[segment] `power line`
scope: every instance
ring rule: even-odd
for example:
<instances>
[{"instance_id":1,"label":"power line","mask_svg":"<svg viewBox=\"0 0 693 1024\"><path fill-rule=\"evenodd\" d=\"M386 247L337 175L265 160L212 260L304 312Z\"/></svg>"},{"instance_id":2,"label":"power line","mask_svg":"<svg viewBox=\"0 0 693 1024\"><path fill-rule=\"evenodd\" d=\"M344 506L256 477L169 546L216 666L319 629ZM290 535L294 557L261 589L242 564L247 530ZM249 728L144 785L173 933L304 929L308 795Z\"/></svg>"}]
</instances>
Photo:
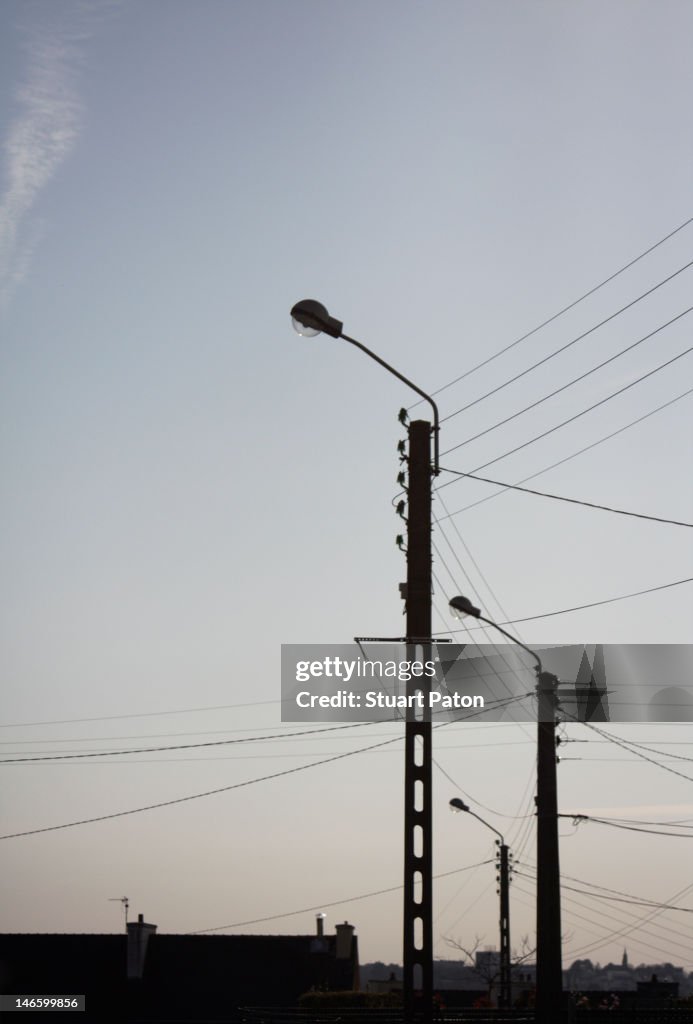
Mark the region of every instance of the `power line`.
<instances>
[{"instance_id":1,"label":"power line","mask_svg":"<svg viewBox=\"0 0 693 1024\"><path fill-rule=\"evenodd\" d=\"M441 525L434 516L434 520L461 570L473 591L478 597L478 591L475 587L467 571ZM518 678L516 670L508 662L502 649L493 639L489 640L489 633L488 628L485 624L482 628L484 636L501 659L507 670ZM486 584L496 603L500 605L489 585L473 558L456 525L453 522L453 527L456 531L459 538L477 570ZM493 664L489 660L484 652L482 656L491 670L497 677L502 686L510 693L508 685L500 675ZM444 565L459 593L459 586L452 572L442 557L437 546L433 542L433 549ZM527 730L522 724L521 729L528 736Z\"/></svg>"},{"instance_id":2,"label":"power line","mask_svg":"<svg viewBox=\"0 0 693 1024\"><path fill-rule=\"evenodd\" d=\"M443 519L454 516L475 507L503 494L509 489L517 486L535 478L559 466L613 438L693 393L693 387L663 404L592 443L536 472L521 479L513 485L503 484L503 489L469 504L460 509L441 518Z\"/></svg>"},{"instance_id":3,"label":"power line","mask_svg":"<svg viewBox=\"0 0 693 1024\"><path fill-rule=\"evenodd\" d=\"M69 754L63 754L44 752L39 756L34 756L42 752L32 752L32 756L13 756L0 758L0 764L9 764L32 763L47 761L54 763L58 761L84 759L147 753L165 752L231 745L246 743L277 741L281 742L300 737L304 737L374 725L374 721L352 723L313 729L223 740L194 743L114 750L98 749L85 752L81 751ZM499 681L504 682L499 675Z\"/></svg>"},{"instance_id":4,"label":"power line","mask_svg":"<svg viewBox=\"0 0 693 1024\"><path fill-rule=\"evenodd\" d=\"M133 748L122 750L101 750L82 753L50 755L0 759L0 763L19 763L23 762L71 760L104 756L119 756L134 754L203 748L262 741L283 740L289 738L307 736L316 733L322 733L368 726L374 722L358 722L348 724L293 732L214 741L209 741L198 743L157 746L145 748Z\"/></svg>"},{"instance_id":5,"label":"power line","mask_svg":"<svg viewBox=\"0 0 693 1024\"><path fill-rule=\"evenodd\" d=\"M626 897L636 898L633 894L627 893L623 891L601 885L565 874L561 876L584 886L586 885L592 888L601 890L602 891ZM656 906L663 909L667 904L656 901L652 901Z\"/></svg>"},{"instance_id":6,"label":"power line","mask_svg":"<svg viewBox=\"0 0 693 1024\"><path fill-rule=\"evenodd\" d=\"M680 838L693 839L693 834L689 833L675 832L638 827L634 825L629 825L613 820L598 818L591 815L575 814L559 814L558 818L571 818L576 825L586 821L604 825L615 828L652 835L659 835Z\"/></svg>"},{"instance_id":7,"label":"power line","mask_svg":"<svg viewBox=\"0 0 693 1024\"><path fill-rule=\"evenodd\" d=\"M399 891L403 888L402 884L342 899L322 903L290 912L265 916L260 918L242 921L206 929L197 930L186 934L203 934L263 923L322 910L328 908ZM434 880L442 879L492 863L493 858L475 864L466 866L432 876Z\"/></svg>"},{"instance_id":8,"label":"power line","mask_svg":"<svg viewBox=\"0 0 693 1024\"><path fill-rule=\"evenodd\" d=\"M566 906L565 911L567 916L586 922L603 930L610 926L601 922L605 919L617 922L618 927L608 932L602 939L566 954L566 956L573 957L581 955L593 949L602 947L615 938L640 930L660 941L665 941L669 943L669 949L665 949L645 939L638 937L639 944L649 947L667 955L671 955L670 950L672 946L688 951L690 947L671 938L673 930L667 927L666 935L660 935L655 932L645 930L644 926L656 916L664 911L657 909L653 909L650 915L632 920L634 914L624 908L610 908L613 910L617 909L623 914L631 915L631 920L625 920L607 912L603 906L598 906L599 920L584 915ZM562 902L574 904L591 914L597 909L590 906L585 906L584 902L564 893ZM533 894L517 886L517 891L532 897Z\"/></svg>"},{"instance_id":9,"label":"power line","mask_svg":"<svg viewBox=\"0 0 693 1024\"><path fill-rule=\"evenodd\" d=\"M685 780L693 782L693 778L652 758L641 752L637 749L630 746L624 741L613 735L595 726L589 722L583 722L582 724L606 739L630 753L635 754L635 756ZM564 710L561 712L575 721L578 721L577 717Z\"/></svg>"},{"instance_id":10,"label":"power line","mask_svg":"<svg viewBox=\"0 0 693 1024\"><path fill-rule=\"evenodd\" d=\"M437 395L490 363L560 317L619 276L641 260L693 222L693 217L686 220L676 228L616 271L589 290L535 327L500 350L446 384L431 393ZM421 403L417 402L410 409Z\"/></svg>"},{"instance_id":11,"label":"power line","mask_svg":"<svg viewBox=\"0 0 693 1024\"><path fill-rule=\"evenodd\" d=\"M465 552L490 594L495 603L503 615L507 617L507 613L493 589L483 573L474 557L457 524L453 521L452 526ZM434 522L444 536L445 535L441 520L446 518L450 518L448 509L444 499L441 495L437 495L437 499L441 504L447 516L440 517L434 516ZM463 567L461 561L452 547L447 541L458 563L467 577L468 578L466 571ZM522 639L521 633L518 631L518 637Z\"/></svg>"},{"instance_id":12,"label":"power line","mask_svg":"<svg viewBox=\"0 0 693 1024\"><path fill-rule=\"evenodd\" d=\"M563 889L593 898L639 906L664 910L693 913L693 908L682 907L668 904L663 904L648 900L643 900L636 897L629 898L624 896L619 896L609 895L605 893L585 893L584 890L568 885L562 882L562 889ZM533 876L515 867L513 873L532 881L534 880Z\"/></svg>"},{"instance_id":13,"label":"power line","mask_svg":"<svg viewBox=\"0 0 693 1024\"><path fill-rule=\"evenodd\" d=\"M588 820L601 824L616 828L649 834L659 835L682 838L693 839L693 834L680 832L674 832L663 830L657 830L630 825L611 820L601 819L589 816Z\"/></svg>"},{"instance_id":14,"label":"power line","mask_svg":"<svg viewBox=\"0 0 693 1024\"><path fill-rule=\"evenodd\" d=\"M597 324L547 355L532 365L471 402L442 418L440 422L443 423L478 404L487 398L491 397L571 347L645 298L693 265L693 260L685 265L633 300Z\"/></svg>"},{"instance_id":15,"label":"power line","mask_svg":"<svg viewBox=\"0 0 693 1024\"><path fill-rule=\"evenodd\" d=\"M472 803L497 816L510 819L524 819L535 816L533 814L511 815L501 812L487 806L477 799L475 801L459 784L438 762L434 757L433 762L441 773L451 784L456 790L464 796Z\"/></svg>"},{"instance_id":16,"label":"power line","mask_svg":"<svg viewBox=\"0 0 693 1024\"><path fill-rule=\"evenodd\" d=\"M131 718L156 717L167 715L183 714L261 706L282 703L279 699L263 701L248 702L226 705L196 707L155 712L122 714L103 716L76 718L59 720L46 720L35 722L24 722L0 724L0 728L13 728L42 726L46 725L71 724L86 722L106 721Z\"/></svg>"},{"instance_id":17,"label":"power line","mask_svg":"<svg viewBox=\"0 0 693 1024\"><path fill-rule=\"evenodd\" d=\"M509 489L533 495L623 515L652 521L671 525L675 525L693 528L693 523L686 522L619 509L578 499L562 496L523 487L516 484L510 484L469 473L440 466L441 471ZM442 516L438 521L446 519L451 516ZM458 513L451 513L452 517Z\"/></svg>"},{"instance_id":18,"label":"power line","mask_svg":"<svg viewBox=\"0 0 693 1024\"><path fill-rule=\"evenodd\" d=\"M457 447L463 447L503 426L555 396L565 391L626 354L645 342L693 311L693 306L684 311L590 369L550 392L544 395L523 408L468 438Z\"/></svg>"},{"instance_id":19,"label":"power line","mask_svg":"<svg viewBox=\"0 0 693 1024\"><path fill-rule=\"evenodd\" d=\"M666 936L661 936L653 929L660 928L659 924L653 925L649 924L656 917L665 912L665 908L674 903L677 898L688 893L691 886L686 886L670 899L662 903L656 903L654 907L646 909L653 911L649 914L639 915L625 907L613 907L609 910L625 916L626 920L606 911L603 905L599 906L599 912L600 916L628 926L632 924L631 931L640 926L645 930L645 925L649 925L648 931L657 939L665 938L676 946L682 945L671 937L676 935L688 940L690 934L669 924L666 925ZM579 906L591 913L595 908L584 905L583 901L564 895L562 899ZM599 898L598 893L581 891L580 895L586 898L595 900ZM588 918L581 918L592 923L598 923ZM570 879L581 884L588 884L575 879ZM600 920L599 926L603 928L608 926L602 925ZM573 911L574 916L581 917ZM529 881L534 882L530 875Z\"/></svg>"},{"instance_id":20,"label":"power line","mask_svg":"<svg viewBox=\"0 0 693 1024\"><path fill-rule=\"evenodd\" d=\"M77 821L0 836L0 840L15 838L59 830L116 818L174 805L226 792L289 775L338 760L403 739L399 736L376 744L353 751L349 751L300 766L211 790L206 791L119 812L115 812Z\"/></svg>"},{"instance_id":21,"label":"power line","mask_svg":"<svg viewBox=\"0 0 693 1024\"><path fill-rule=\"evenodd\" d=\"M604 605L647 594L692 582L693 578L684 579L611 598L546 613L500 622L497 625L510 625L569 613L581 610ZM445 633L453 633L461 632L465 630L449 630ZM470 629L477 629L480 627L466 627Z\"/></svg>"},{"instance_id":22,"label":"power line","mask_svg":"<svg viewBox=\"0 0 693 1024\"><path fill-rule=\"evenodd\" d=\"M680 760L689 762L693 762L693 757L667 752L663 752L660 750L646 745L640 742L629 740L627 745L649 751L649 752L666 756L672 759ZM660 745L672 745L672 741L655 741L660 743ZM677 741L673 741L674 745L677 745ZM683 741L678 741L678 743L685 742Z\"/></svg>"},{"instance_id":23,"label":"power line","mask_svg":"<svg viewBox=\"0 0 693 1024\"><path fill-rule=\"evenodd\" d=\"M402 741L404 737L400 735L368 746L345 752L303 765L210 790L119 812L115 812L86 819L0 836L2 840L55 831L87 824L94 823L179 804L246 787L255 784L290 775L375 749L393 743ZM485 712L485 708L442 723L435 727L439 729L453 723L477 717ZM498 706L517 700L524 699L526 694L494 702Z\"/></svg>"},{"instance_id":24,"label":"power line","mask_svg":"<svg viewBox=\"0 0 693 1024\"><path fill-rule=\"evenodd\" d=\"M211 761L232 760L268 760L304 758L308 755L306 751L285 753L271 753L200 757L145 758L128 761L107 761L99 760L87 763L70 761L56 765L51 761L28 764L22 763L23 767L91 767L95 764L106 766L113 766L126 767L137 764L152 764L187 763L197 764ZM465 750L475 748L495 748L512 745L521 746L526 746L529 741L523 741L486 743L465 743ZM438 745L436 750L454 750L459 752L459 745ZM376 752L380 754L398 753L395 751L382 750ZM611 758L602 760L612 763L620 759ZM571 758L565 758L562 760L578 760ZM331 751L325 751L325 757ZM507 724L518 724L514 722ZM621 759L625 761L630 759Z\"/></svg>"},{"instance_id":25,"label":"power line","mask_svg":"<svg viewBox=\"0 0 693 1024\"><path fill-rule=\"evenodd\" d=\"M477 472L488 467L542 439L599 407L679 360L693 351L693 345L649 371L645 374L576 414L516 447L475 468L472 472ZM463 442L443 452L442 456L449 454L464 444ZM435 489L438 491L450 484L446 483Z\"/></svg>"},{"instance_id":26,"label":"power line","mask_svg":"<svg viewBox=\"0 0 693 1024\"><path fill-rule=\"evenodd\" d=\"M603 886L562 873L562 879L567 879L583 887L579 890L574 890L570 887L562 884L562 888L570 889L589 899L600 899L603 893L613 894L615 896L624 897L623 902L638 902L638 897L626 892ZM654 913L648 920L652 919L667 910L676 910L687 911L689 908L674 906L672 900L687 893L692 886L688 886L674 895L671 900L663 901L648 901L648 909L653 909ZM672 933L687 939L689 933L681 931L668 923L667 927L667 939ZM623 909L623 913L639 920L633 911ZM586 891L584 887L600 890L600 892L594 892ZM533 883L532 875L523 875ZM657 934L653 932L655 937L660 938ZM578 903L580 901L570 900Z\"/></svg>"},{"instance_id":27,"label":"power line","mask_svg":"<svg viewBox=\"0 0 693 1024\"><path fill-rule=\"evenodd\" d=\"M603 941L599 941L596 943L588 943L566 954L570 956L579 956L594 949L602 947L608 941L631 933L638 928L642 928L663 912L661 908L653 909L651 914L647 915L643 915L633 923L625 925L623 928L613 930L606 935ZM693 887L689 884L674 894L666 903L672 903L681 896L686 895ZM650 945L643 940L639 940L645 945Z\"/></svg>"},{"instance_id":28,"label":"power line","mask_svg":"<svg viewBox=\"0 0 693 1024\"><path fill-rule=\"evenodd\" d=\"M632 819L607 817L602 820L627 824L639 825L662 826L673 827L675 826L688 829L693 829L693 824L690 824L690 819L679 819L672 821L660 822L662 821L655 822L639 819Z\"/></svg>"}]
</instances>

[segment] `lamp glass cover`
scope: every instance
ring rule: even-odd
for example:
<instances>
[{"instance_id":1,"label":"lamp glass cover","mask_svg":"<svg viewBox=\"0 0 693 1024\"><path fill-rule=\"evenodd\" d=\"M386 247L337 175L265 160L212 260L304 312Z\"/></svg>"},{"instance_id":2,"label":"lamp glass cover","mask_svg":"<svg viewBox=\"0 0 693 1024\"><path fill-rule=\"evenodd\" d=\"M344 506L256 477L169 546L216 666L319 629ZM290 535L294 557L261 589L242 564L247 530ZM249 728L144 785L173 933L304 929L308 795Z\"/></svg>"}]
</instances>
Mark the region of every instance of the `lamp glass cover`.
<instances>
[{"instance_id":1,"label":"lamp glass cover","mask_svg":"<svg viewBox=\"0 0 693 1024\"><path fill-rule=\"evenodd\" d=\"M292 317L292 325L295 331L300 335L306 337L315 337L321 333L321 331L315 328L307 326L294 317Z\"/></svg>"}]
</instances>

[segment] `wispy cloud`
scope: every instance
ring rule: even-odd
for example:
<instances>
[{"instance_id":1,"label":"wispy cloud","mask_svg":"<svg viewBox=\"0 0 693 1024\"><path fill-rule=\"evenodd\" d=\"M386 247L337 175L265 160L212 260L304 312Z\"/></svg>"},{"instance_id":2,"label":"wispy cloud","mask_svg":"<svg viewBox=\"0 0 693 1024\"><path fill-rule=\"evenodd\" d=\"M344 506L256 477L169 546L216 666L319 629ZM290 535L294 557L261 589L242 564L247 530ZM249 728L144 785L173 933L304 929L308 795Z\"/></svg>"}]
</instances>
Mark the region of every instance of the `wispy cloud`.
<instances>
[{"instance_id":1,"label":"wispy cloud","mask_svg":"<svg viewBox=\"0 0 693 1024\"><path fill-rule=\"evenodd\" d=\"M16 112L3 142L4 187L0 200L0 304L4 305L26 276L42 228L35 215L35 208L40 196L74 147L83 123L84 105L76 87L83 44L90 34L84 7L70 10L63 6L61 24L34 24L24 29L26 61L24 74L15 91Z\"/></svg>"}]
</instances>

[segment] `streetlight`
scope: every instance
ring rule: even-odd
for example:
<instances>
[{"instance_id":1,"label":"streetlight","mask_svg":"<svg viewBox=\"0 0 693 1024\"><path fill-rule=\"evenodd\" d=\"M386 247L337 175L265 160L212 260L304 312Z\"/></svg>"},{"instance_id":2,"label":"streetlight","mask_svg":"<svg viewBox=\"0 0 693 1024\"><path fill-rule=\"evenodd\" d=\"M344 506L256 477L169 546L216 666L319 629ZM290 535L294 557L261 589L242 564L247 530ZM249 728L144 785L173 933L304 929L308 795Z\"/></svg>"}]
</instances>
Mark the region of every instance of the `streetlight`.
<instances>
[{"instance_id":1,"label":"streetlight","mask_svg":"<svg viewBox=\"0 0 693 1024\"><path fill-rule=\"evenodd\" d=\"M538 709L537 756L537 894L536 917L537 948L536 967L536 1024L552 1024L561 1010L563 985L562 976L560 882L556 764L556 718L558 681L555 675L544 671L539 655L492 620L487 618L465 596L456 596L450 600L449 605L454 615L459 618L470 616L487 623L531 655L536 662Z\"/></svg>"},{"instance_id":2,"label":"streetlight","mask_svg":"<svg viewBox=\"0 0 693 1024\"><path fill-rule=\"evenodd\" d=\"M467 597L461 596L456 596L449 600L449 606L452 612L453 616L460 620L466 617L473 617L490 625L517 645L523 649L533 657L537 664L537 673L539 674L543 672L542 662L538 654L492 620L482 615L480 609L476 608Z\"/></svg>"},{"instance_id":3,"label":"streetlight","mask_svg":"<svg viewBox=\"0 0 693 1024\"><path fill-rule=\"evenodd\" d=\"M450 808L456 812L466 812L476 819L499 837L496 841L499 846L500 918L500 981L499 1008L509 1008L511 1004L510 926L509 917L509 849L505 842L503 835L494 827L475 812L459 798L454 798L449 801Z\"/></svg>"},{"instance_id":4,"label":"streetlight","mask_svg":"<svg viewBox=\"0 0 693 1024\"><path fill-rule=\"evenodd\" d=\"M405 725L405 768L403 954L403 987L405 1020L412 1023L417 1017L425 1024L431 1021L433 1006L432 861L432 732L430 709L426 708L418 719L414 710L408 710ZM325 306L315 300L307 299L295 304L291 311L293 327L304 336L313 337L320 333L345 340L363 352L428 402L433 412L433 424L420 420L408 423L408 473L406 619L407 644L431 644L431 597L432 591L431 518L432 476L439 473L439 412L433 398L359 341L344 334L342 322L330 316ZM408 697L422 690L422 679L413 678L406 684ZM422 994L419 1007L414 1006L416 990ZM434 440L434 458L431 466L431 432Z\"/></svg>"},{"instance_id":5,"label":"streetlight","mask_svg":"<svg viewBox=\"0 0 693 1024\"><path fill-rule=\"evenodd\" d=\"M361 350L409 387L431 405L434 419L433 427L434 439L434 476L439 474L439 410L433 398L359 341L343 333L343 323L330 316L325 306L316 300L306 299L295 304L291 311L292 324L297 333L305 337L314 337L323 332L331 337L343 339Z\"/></svg>"}]
</instances>

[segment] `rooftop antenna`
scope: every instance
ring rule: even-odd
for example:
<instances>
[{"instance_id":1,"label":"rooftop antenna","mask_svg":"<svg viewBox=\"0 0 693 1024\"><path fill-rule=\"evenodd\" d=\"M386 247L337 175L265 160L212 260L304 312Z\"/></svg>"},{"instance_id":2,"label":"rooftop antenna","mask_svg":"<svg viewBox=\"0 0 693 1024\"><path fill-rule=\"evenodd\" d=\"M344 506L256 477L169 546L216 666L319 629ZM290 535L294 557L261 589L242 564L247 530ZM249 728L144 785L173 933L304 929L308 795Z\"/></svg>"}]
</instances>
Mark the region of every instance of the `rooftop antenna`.
<instances>
[{"instance_id":1,"label":"rooftop antenna","mask_svg":"<svg viewBox=\"0 0 693 1024\"><path fill-rule=\"evenodd\" d=\"M118 898L109 898L108 901L111 902L120 902L123 906L125 918L126 931L127 931L128 915L129 905L129 901L128 897L120 897Z\"/></svg>"}]
</instances>

